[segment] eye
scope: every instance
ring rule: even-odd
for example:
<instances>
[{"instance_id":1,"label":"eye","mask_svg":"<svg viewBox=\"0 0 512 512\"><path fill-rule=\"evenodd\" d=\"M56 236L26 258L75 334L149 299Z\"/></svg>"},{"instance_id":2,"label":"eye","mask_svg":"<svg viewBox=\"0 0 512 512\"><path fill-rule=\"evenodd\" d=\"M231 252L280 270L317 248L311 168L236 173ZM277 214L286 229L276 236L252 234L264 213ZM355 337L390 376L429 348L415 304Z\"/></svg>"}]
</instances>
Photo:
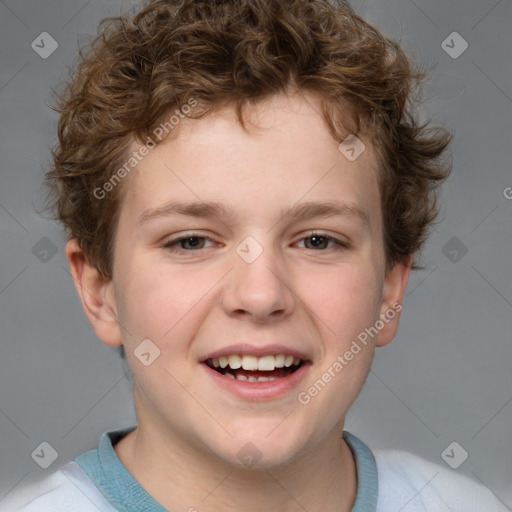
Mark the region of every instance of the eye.
<instances>
[{"instance_id":1,"label":"eye","mask_svg":"<svg viewBox=\"0 0 512 512\"><path fill-rule=\"evenodd\" d=\"M210 238L193 234L191 234L174 240L170 240L163 244L162 247L172 252L186 251L188 252L204 248L206 241L214 242Z\"/></svg>"},{"instance_id":2,"label":"eye","mask_svg":"<svg viewBox=\"0 0 512 512\"><path fill-rule=\"evenodd\" d=\"M215 243L211 238L192 233L189 235L165 242L161 247L172 252L188 252L197 251L208 247L206 242ZM301 239L299 243L305 241L305 248L313 250L322 251L329 249L337 249L341 250L350 248L350 243L320 232L315 232Z\"/></svg>"},{"instance_id":3,"label":"eye","mask_svg":"<svg viewBox=\"0 0 512 512\"><path fill-rule=\"evenodd\" d=\"M305 249L311 249L324 250L330 248L347 249L351 246L348 242L337 239L324 233L319 233L315 232L306 237L302 238L301 241L310 241L309 248L307 242ZM334 246L328 247L329 243L334 244Z\"/></svg>"}]
</instances>

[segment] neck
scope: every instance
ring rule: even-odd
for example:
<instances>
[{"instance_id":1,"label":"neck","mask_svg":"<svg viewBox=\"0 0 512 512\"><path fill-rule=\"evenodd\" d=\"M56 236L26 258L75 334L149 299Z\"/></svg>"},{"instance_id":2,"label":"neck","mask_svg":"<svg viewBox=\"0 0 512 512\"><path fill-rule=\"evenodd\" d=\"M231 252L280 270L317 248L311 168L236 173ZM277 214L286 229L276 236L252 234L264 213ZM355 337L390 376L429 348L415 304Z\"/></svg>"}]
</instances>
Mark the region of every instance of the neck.
<instances>
[{"instance_id":1,"label":"neck","mask_svg":"<svg viewBox=\"0 0 512 512\"><path fill-rule=\"evenodd\" d=\"M167 510L181 510L193 512L236 511L258 512L262 510L275 510L281 512L304 510L311 512L350 512L355 499L357 485L356 466L350 449L342 437L342 426L335 429L318 444L285 465L266 469L234 466L185 442L179 437L173 437L154 428L143 428L139 426L119 442L114 448L117 455L127 470L150 495Z\"/></svg>"}]
</instances>

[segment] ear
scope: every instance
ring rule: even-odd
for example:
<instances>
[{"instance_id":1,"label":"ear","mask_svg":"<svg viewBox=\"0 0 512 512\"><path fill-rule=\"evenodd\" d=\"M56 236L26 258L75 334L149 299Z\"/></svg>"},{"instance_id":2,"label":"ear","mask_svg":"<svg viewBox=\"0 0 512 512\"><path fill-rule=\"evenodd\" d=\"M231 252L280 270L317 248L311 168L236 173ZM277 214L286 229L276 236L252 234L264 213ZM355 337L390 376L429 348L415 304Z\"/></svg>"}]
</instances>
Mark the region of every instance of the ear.
<instances>
[{"instance_id":1,"label":"ear","mask_svg":"<svg viewBox=\"0 0 512 512\"><path fill-rule=\"evenodd\" d=\"M413 255L409 255L402 260L396 263L393 268L388 271L385 277L383 288L383 299L380 312L380 319L385 326L379 331L376 343L376 347L381 347L390 343L395 336L398 328L403 297L409 277L413 260Z\"/></svg>"},{"instance_id":2,"label":"ear","mask_svg":"<svg viewBox=\"0 0 512 512\"><path fill-rule=\"evenodd\" d=\"M122 344L121 330L117 318L117 309L115 299L113 281L103 277L94 266L90 265L79 246L77 239L72 239L66 243L65 253L69 264L72 277L83 307L86 316L98 338L108 346L118 346Z\"/></svg>"}]
</instances>

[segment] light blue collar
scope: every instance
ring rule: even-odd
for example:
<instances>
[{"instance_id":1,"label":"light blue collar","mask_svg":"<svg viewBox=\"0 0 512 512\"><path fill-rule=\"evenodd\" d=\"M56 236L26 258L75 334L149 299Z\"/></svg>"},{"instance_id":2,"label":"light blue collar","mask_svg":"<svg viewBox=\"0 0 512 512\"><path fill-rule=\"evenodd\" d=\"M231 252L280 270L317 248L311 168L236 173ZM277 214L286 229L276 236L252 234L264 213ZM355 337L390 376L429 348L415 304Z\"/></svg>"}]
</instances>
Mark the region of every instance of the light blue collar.
<instances>
[{"instance_id":1,"label":"light blue collar","mask_svg":"<svg viewBox=\"0 0 512 512\"><path fill-rule=\"evenodd\" d=\"M369 448L359 439L347 431L343 431L343 437L349 446L354 456L357 470L357 487L356 498L351 512L376 512L378 493L378 477L376 463L373 455Z\"/></svg>"}]
</instances>

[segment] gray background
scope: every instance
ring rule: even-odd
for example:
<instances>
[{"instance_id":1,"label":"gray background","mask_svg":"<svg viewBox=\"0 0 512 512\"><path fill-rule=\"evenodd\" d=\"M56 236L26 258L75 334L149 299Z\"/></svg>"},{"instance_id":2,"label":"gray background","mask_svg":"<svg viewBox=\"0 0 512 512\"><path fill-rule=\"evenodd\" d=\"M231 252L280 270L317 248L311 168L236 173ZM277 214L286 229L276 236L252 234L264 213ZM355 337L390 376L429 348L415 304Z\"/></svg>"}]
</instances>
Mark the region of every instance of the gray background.
<instances>
[{"instance_id":1,"label":"gray background","mask_svg":"<svg viewBox=\"0 0 512 512\"><path fill-rule=\"evenodd\" d=\"M386 34L399 39L410 56L436 67L425 90L427 98L420 115L456 131L453 145L454 173L441 194L443 222L437 226L421 259L427 270L413 273L406 294L400 331L391 345L378 350L366 386L348 416L346 427L373 447L402 448L445 466L441 453L453 440L459 443L452 455L456 460L466 449L469 457L456 471L483 483L512 510L512 342L512 278L510 267L512 252L512 218L511 125L512 101L511 42L512 0L373 0L353 2L354 8ZM100 19L131 7L137 2L94 0L0 0L0 230L0 350L0 499L17 486L40 478L63 463L96 446L101 433L133 424L135 419L127 370L116 350L106 347L96 338L82 310L68 270L60 227L34 213L42 204L41 178L49 162L49 147L55 143L57 116L47 106L51 101L50 88L58 86L76 59L78 42L94 34ZM39 468L30 455L45 440L58 452L58 460L46 470ZM56 51L44 60L30 45L45 30L59 43ZM468 49L455 59L444 50L441 43L455 30L468 42ZM460 51L459 39L444 43Z\"/></svg>"}]
</instances>

